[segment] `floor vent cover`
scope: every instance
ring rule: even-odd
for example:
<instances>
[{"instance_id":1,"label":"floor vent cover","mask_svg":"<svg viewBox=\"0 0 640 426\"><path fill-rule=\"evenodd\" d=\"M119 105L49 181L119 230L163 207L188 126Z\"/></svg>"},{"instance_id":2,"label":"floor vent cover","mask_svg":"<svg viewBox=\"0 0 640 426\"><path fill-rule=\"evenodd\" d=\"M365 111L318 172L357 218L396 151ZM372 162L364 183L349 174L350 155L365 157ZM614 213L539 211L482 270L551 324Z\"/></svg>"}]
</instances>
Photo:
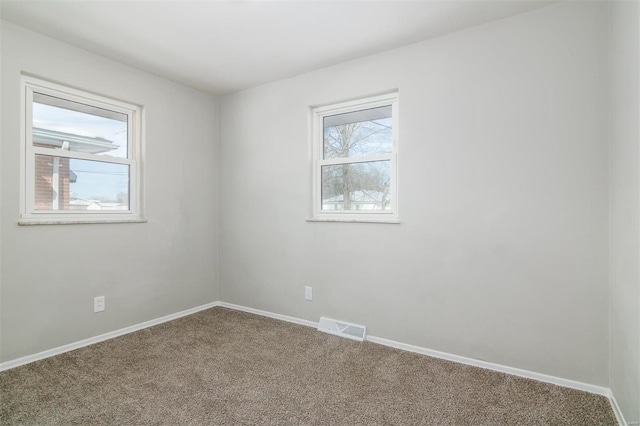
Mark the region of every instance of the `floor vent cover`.
<instances>
[{"instance_id":1,"label":"floor vent cover","mask_svg":"<svg viewBox=\"0 0 640 426\"><path fill-rule=\"evenodd\" d=\"M363 342L366 334L366 327L360 325L352 324L335 320L324 317L321 317L318 326L318 330L324 332L347 338Z\"/></svg>"}]
</instances>

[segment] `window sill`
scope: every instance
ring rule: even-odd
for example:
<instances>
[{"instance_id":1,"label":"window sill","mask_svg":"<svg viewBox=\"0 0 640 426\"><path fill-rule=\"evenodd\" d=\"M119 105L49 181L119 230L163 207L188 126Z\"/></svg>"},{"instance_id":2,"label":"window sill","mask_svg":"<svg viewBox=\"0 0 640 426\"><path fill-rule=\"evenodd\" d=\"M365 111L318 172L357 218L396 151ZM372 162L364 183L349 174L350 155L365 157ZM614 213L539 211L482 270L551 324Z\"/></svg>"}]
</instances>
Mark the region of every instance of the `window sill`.
<instances>
[{"instance_id":1,"label":"window sill","mask_svg":"<svg viewBox=\"0 0 640 426\"><path fill-rule=\"evenodd\" d=\"M328 217L326 218L307 218L305 222L327 222L350 223L367 223L390 224L401 224L400 220L396 218L342 218Z\"/></svg>"},{"instance_id":2,"label":"window sill","mask_svg":"<svg viewBox=\"0 0 640 426\"><path fill-rule=\"evenodd\" d=\"M112 219L69 219L65 220L55 219L21 219L18 221L18 225L23 226L46 225L62 225L85 224L104 224L127 223L146 223L147 219L121 219L116 218Z\"/></svg>"}]
</instances>

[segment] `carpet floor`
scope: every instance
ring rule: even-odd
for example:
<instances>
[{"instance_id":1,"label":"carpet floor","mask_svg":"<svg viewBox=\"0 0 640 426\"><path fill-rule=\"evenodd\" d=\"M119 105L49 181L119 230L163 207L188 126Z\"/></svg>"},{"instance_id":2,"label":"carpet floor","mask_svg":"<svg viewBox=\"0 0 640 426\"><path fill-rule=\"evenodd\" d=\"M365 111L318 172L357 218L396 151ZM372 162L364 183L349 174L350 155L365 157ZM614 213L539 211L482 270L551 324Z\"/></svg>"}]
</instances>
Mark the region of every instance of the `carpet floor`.
<instances>
[{"instance_id":1,"label":"carpet floor","mask_svg":"<svg viewBox=\"0 0 640 426\"><path fill-rule=\"evenodd\" d=\"M218 307L150 328L0 373L0 424L7 425L316 425L616 425L616 419L605 397L399 350L368 342L357 342L318 332L311 328Z\"/></svg>"}]
</instances>

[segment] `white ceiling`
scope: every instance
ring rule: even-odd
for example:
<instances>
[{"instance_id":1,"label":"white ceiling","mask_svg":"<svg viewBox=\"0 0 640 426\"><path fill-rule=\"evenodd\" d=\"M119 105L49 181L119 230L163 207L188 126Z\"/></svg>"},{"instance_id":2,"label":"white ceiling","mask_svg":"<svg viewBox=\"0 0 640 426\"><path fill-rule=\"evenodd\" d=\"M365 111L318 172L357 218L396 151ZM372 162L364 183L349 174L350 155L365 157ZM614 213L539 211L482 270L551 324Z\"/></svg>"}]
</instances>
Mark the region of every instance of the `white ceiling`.
<instances>
[{"instance_id":1,"label":"white ceiling","mask_svg":"<svg viewBox=\"0 0 640 426\"><path fill-rule=\"evenodd\" d=\"M152 73L213 93L222 94L289 77L323 67L394 48L548 5L548 1L538 0L460 1L228 1L10 1L2 0L0 12L2 19Z\"/></svg>"}]
</instances>

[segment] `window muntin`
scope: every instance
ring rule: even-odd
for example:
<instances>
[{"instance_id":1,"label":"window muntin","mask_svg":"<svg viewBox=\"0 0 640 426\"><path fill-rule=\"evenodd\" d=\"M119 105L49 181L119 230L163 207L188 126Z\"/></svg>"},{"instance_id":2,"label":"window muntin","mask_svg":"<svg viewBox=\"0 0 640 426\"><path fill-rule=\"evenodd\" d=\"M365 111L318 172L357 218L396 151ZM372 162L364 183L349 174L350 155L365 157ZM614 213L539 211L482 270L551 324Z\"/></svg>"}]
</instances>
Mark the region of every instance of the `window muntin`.
<instances>
[{"instance_id":1,"label":"window muntin","mask_svg":"<svg viewBox=\"0 0 640 426\"><path fill-rule=\"evenodd\" d=\"M313 220L398 222L397 204L397 93L354 101L321 107L313 109L314 183Z\"/></svg>"},{"instance_id":2,"label":"window muntin","mask_svg":"<svg viewBox=\"0 0 640 426\"><path fill-rule=\"evenodd\" d=\"M23 171L21 181L21 224L48 223L124 221L141 221L140 200L140 129L141 111L139 107L25 76L23 80L24 105L23 110Z\"/></svg>"}]
</instances>

